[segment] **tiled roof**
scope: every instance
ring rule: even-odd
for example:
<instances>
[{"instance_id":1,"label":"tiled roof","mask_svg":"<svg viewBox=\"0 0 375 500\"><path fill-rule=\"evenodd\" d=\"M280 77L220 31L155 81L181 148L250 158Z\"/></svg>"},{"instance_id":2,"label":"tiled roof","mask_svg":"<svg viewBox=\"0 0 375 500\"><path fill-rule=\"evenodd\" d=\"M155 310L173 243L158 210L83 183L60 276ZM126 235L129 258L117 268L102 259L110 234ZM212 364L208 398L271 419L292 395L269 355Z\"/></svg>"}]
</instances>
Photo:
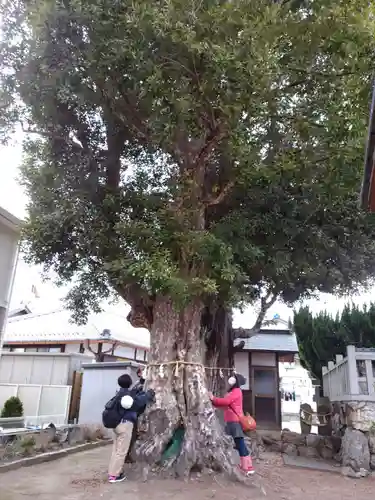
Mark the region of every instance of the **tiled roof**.
<instances>
[{"instance_id":1,"label":"tiled roof","mask_svg":"<svg viewBox=\"0 0 375 500\"><path fill-rule=\"evenodd\" d=\"M267 351L271 351L297 353L298 351L298 347L296 335L287 330L264 330L262 329L259 334L252 336L252 337L243 339L239 338L234 341L234 346L238 345L242 342L244 342L244 350Z\"/></svg>"},{"instance_id":2,"label":"tiled roof","mask_svg":"<svg viewBox=\"0 0 375 500\"><path fill-rule=\"evenodd\" d=\"M148 330L140 328L133 328L124 316L113 313L105 312L94 315L90 315L86 325L76 325L70 321L71 313L66 310L59 310L48 313L40 314L30 314L9 318L4 337L4 342L28 342L32 343L37 342L60 342L94 340L103 340L101 333L106 329L110 331L111 339L139 347L149 348L150 342L150 336Z\"/></svg>"}]
</instances>

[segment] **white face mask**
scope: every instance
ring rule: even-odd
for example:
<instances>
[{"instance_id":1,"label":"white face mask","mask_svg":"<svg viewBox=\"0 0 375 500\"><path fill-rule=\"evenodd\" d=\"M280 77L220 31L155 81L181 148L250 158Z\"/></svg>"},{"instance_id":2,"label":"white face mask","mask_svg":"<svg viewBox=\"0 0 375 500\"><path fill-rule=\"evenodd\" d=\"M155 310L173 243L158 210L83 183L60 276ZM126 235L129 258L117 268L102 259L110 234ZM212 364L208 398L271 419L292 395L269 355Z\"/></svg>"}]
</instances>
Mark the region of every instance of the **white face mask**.
<instances>
[{"instance_id":1,"label":"white face mask","mask_svg":"<svg viewBox=\"0 0 375 500\"><path fill-rule=\"evenodd\" d=\"M237 381L235 377L233 376L231 376L230 378L229 376L228 383L231 387L235 385Z\"/></svg>"}]
</instances>

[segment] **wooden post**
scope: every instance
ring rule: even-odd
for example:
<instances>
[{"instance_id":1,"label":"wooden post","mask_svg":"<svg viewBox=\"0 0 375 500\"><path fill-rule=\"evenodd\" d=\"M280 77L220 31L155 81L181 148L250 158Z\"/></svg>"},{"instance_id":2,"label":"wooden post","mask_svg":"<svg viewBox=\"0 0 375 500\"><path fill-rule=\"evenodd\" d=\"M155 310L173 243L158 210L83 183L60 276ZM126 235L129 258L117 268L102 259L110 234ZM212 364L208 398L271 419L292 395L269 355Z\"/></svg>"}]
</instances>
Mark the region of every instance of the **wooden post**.
<instances>
[{"instance_id":1,"label":"wooden post","mask_svg":"<svg viewBox=\"0 0 375 500\"><path fill-rule=\"evenodd\" d=\"M329 396L328 391L329 391L328 380L328 368L325 366L323 366L322 369L322 378L323 392L324 396ZM316 402L318 405L318 402L320 398L317 397L318 391L315 392L316 396Z\"/></svg>"},{"instance_id":2,"label":"wooden post","mask_svg":"<svg viewBox=\"0 0 375 500\"><path fill-rule=\"evenodd\" d=\"M350 395L359 395L359 388L357 371L356 360L356 351L355 346L348 345L347 348L348 373L349 391Z\"/></svg>"},{"instance_id":3,"label":"wooden post","mask_svg":"<svg viewBox=\"0 0 375 500\"><path fill-rule=\"evenodd\" d=\"M40 409L42 397L43 389L43 385L41 385L39 389L38 399L37 403L36 420L36 425L38 425L40 424L39 419L40 413Z\"/></svg>"},{"instance_id":4,"label":"wooden post","mask_svg":"<svg viewBox=\"0 0 375 500\"><path fill-rule=\"evenodd\" d=\"M372 360L370 359L366 359L365 361L366 375L367 380L368 394L370 395L375 395L374 380L372 368Z\"/></svg>"},{"instance_id":5,"label":"wooden post","mask_svg":"<svg viewBox=\"0 0 375 500\"><path fill-rule=\"evenodd\" d=\"M328 397L331 398L331 397L336 395L337 390L336 389L336 379L334 370L335 368L335 364L333 361L329 361L328 364L328 372L327 376L328 380Z\"/></svg>"}]
</instances>

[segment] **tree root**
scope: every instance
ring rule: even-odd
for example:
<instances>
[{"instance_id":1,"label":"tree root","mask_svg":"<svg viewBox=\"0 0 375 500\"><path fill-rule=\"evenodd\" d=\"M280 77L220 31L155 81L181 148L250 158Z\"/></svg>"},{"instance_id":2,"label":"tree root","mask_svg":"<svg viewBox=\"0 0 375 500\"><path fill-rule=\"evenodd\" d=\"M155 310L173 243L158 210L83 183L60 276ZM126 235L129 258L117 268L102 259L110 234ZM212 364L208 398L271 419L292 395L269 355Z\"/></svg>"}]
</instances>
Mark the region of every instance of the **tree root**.
<instances>
[{"instance_id":1,"label":"tree root","mask_svg":"<svg viewBox=\"0 0 375 500\"><path fill-rule=\"evenodd\" d=\"M165 436L158 436L158 442L151 436L146 436L136 451L142 460L147 452L148 458L142 462L142 480L147 480L150 473L157 473L159 477L174 477L187 480L196 473L212 475L217 478L219 474L223 474L231 480L256 489L265 494L260 478L255 476L247 477L238 467L238 458L233 448L232 439L225 435L220 425L216 425L217 421L216 417L210 426L210 421L200 415L195 415L188 423L179 453L161 462L160 447L161 442L169 443L170 430ZM178 430L177 426L174 431Z\"/></svg>"}]
</instances>

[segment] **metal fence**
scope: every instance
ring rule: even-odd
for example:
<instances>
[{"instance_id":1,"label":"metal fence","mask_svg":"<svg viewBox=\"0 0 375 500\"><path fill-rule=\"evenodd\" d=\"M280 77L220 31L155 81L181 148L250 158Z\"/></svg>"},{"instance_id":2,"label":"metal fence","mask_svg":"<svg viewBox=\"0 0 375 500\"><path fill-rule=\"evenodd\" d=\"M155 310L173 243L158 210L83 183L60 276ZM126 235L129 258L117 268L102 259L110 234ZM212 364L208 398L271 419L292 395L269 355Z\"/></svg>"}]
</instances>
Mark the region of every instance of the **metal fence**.
<instances>
[{"instance_id":1,"label":"metal fence","mask_svg":"<svg viewBox=\"0 0 375 500\"><path fill-rule=\"evenodd\" d=\"M71 395L71 386L33 385L35 384L6 384L2 383L0 386L0 412L4 405L5 401L13 396L17 396L22 401L24 410L24 419L26 425L41 425L52 422L56 425L62 425L68 423L68 418Z\"/></svg>"},{"instance_id":2,"label":"metal fence","mask_svg":"<svg viewBox=\"0 0 375 500\"><path fill-rule=\"evenodd\" d=\"M354 346L347 346L347 353L346 357L340 355L336 356L336 362L329 362L327 366L322 368L323 387L324 395L329 398L331 402L340 401L370 401L375 402L375 349L363 348L357 348Z\"/></svg>"}]
</instances>

